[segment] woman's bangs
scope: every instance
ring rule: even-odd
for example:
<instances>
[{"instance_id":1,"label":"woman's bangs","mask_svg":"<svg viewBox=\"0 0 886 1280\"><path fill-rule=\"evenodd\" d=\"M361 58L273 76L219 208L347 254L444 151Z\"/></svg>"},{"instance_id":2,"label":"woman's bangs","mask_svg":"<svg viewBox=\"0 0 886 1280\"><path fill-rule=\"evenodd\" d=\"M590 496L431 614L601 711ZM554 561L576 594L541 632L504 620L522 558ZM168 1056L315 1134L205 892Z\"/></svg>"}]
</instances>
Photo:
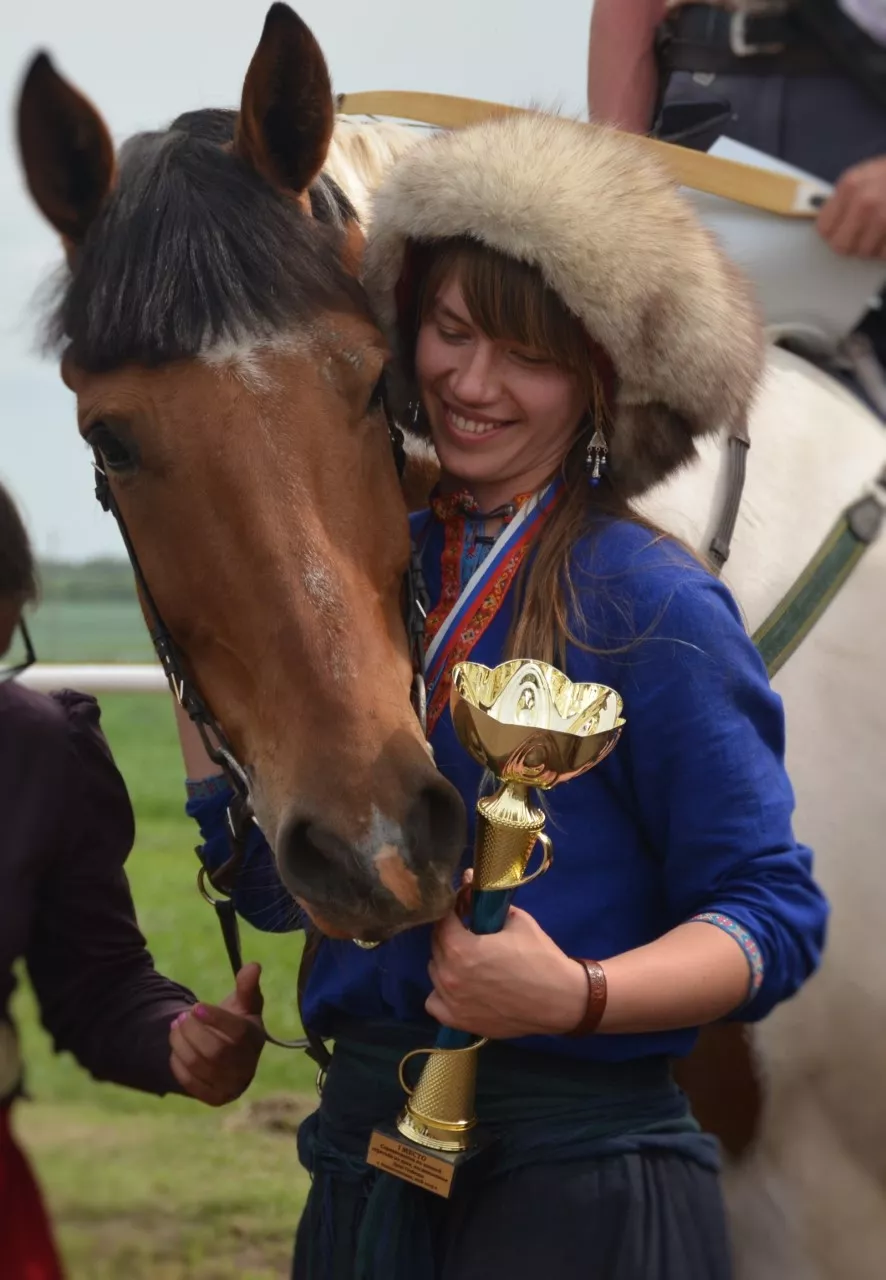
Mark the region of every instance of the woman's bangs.
<instances>
[{"instance_id":1,"label":"woman's bangs","mask_svg":"<svg viewBox=\"0 0 886 1280\"><path fill-rule=\"evenodd\" d=\"M478 242L454 242L436 254L427 279L423 311L430 311L443 284L451 277L457 279L468 311L475 325L490 339L513 343L564 368L579 371L587 359L587 344L580 322L568 312L556 294L544 284L536 268L506 256Z\"/></svg>"}]
</instances>

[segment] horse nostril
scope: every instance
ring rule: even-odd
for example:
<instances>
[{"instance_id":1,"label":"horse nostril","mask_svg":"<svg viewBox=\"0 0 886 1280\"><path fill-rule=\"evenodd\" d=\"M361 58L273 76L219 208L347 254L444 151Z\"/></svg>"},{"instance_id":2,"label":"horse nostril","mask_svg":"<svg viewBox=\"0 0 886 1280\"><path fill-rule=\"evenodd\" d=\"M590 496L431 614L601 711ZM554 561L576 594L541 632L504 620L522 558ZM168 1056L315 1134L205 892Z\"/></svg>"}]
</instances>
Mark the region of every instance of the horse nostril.
<instances>
[{"instance_id":1,"label":"horse nostril","mask_svg":"<svg viewBox=\"0 0 886 1280\"><path fill-rule=\"evenodd\" d=\"M440 777L423 788L410 809L405 827L405 835L413 866L419 871L429 866L451 873L462 854L466 838L466 816L463 801L453 786Z\"/></svg>"},{"instance_id":2,"label":"horse nostril","mask_svg":"<svg viewBox=\"0 0 886 1280\"><path fill-rule=\"evenodd\" d=\"M353 857L350 847L332 832L316 822L300 820L289 825L280 843L279 860L284 881L291 892L323 901L335 899L344 868Z\"/></svg>"}]
</instances>

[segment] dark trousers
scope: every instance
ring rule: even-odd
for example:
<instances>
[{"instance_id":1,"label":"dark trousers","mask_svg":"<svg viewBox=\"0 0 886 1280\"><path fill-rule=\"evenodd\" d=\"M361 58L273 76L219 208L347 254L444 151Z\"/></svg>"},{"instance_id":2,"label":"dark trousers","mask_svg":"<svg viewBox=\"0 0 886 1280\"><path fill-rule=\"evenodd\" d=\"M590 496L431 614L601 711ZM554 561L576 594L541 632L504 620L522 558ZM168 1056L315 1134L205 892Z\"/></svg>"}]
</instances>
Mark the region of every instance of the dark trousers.
<instances>
[{"instance_id":1,"label":"dark trousers","mask_svg":"<svg viewBox=\"0 0 886 1280\"><path fill-rule=\"evenodd\" d=\"M886 155L886 112L844 76L720 75L703 84L689 72L675 72L670 80L664 103L727 100L732 107L732 117L721 130L723 134L801 168L829 182L835 182L846 169L867 160Z\"/></svg>"},{"instance_id":2,"label":"dark trousers","mask_svg":"<svg viewBox=\"0 0 886 1280\"><path fill-rule=\"evenodd\" d=\"M539 1276L567 1280L728 1280L732 1273L726 1224L717 1174L671 1153L638 1153L572 1165L531 1167L491 1183L475 1200L458 1206L448 1231L440 1280L538 1280Z\"/></svg>"},{"instance_id":3,"label":"dark trousers","mask_svg":"<svg viewBox=\"0 0 886 1280\"><path fill-rule=\"evenodd\" d=\"M536 1280L730 1280L730 1248L719 1182L716 1144L697 1130L666 1059L653 1057L621 1063L571 1061L505 1044L488 1045L478 1071L477 1110L493 1143L459 1174L449 1201L370 1169L364 1158L374 1124L396 1115L403 1102L396 1067L406 1049L428 1035L421 1027L376 1023L351 1025L338 1038L318 1111L304 1121L299 1132L299 1155L313 1180L298 1232L291 1280Z\"/></svg>"},{"instance_id":4,"label":"dark trousers","mask_svg":"<svg viewBox=\"0 0 886 1280\"><path fill-rule=\"evenodd\" d=\"M436 1280L681 1280L730 1280L732 1272L728 1234L718 1175L677 1154L662 1151L619 1155L591 1161L527 1167L479 1186L474 1194L435 1204L433 1228ZM360 1214L358 1194L338 1225L327 1280L353 1280L353 1223ZM314 1280L307 1214L300 1224L291 1280Z\"/></svg>"}]
</instances>

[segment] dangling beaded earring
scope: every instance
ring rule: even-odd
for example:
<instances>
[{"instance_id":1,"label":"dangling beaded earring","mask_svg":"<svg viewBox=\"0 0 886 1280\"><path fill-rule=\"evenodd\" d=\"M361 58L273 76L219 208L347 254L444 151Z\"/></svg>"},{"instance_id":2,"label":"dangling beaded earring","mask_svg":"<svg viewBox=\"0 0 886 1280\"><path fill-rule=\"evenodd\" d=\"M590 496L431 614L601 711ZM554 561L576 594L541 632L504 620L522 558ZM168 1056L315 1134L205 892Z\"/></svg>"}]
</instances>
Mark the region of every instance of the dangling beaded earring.
<instances>
[{"instance_id":1,"label":"dangling beaded earring","mask_svg":"<svg viewBox=\"0 0 886 1280\"><path fill-rule=\"evenodd\" d=\"M600 428L595 428L590 438L587 449L585 465L590 484L595 487L599 484L602 474L606 469L608 462L608 446L604 434Z\"/></svg>"}]
</instances>

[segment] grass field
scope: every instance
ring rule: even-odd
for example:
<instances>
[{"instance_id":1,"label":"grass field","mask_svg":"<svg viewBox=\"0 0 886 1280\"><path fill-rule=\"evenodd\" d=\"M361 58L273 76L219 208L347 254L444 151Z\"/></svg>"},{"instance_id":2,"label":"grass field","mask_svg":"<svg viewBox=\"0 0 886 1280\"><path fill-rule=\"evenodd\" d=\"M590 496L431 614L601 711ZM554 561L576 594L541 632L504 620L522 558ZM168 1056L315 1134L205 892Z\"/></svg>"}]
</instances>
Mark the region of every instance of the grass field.
<instances>
[{"instance_id":1,"label":"grass field","mask_svg":"<svg viewBox=\"0 0 886 1280\"><path fill-rule=\"evenodd\" d=\"M72 1280L266 1280L287 1275L292 1236L308 1183L297 1161L291 1119L314 1105L313 1069L304 1055L267 1047L257 1079L245 1100L219 1112L182 1098L152 1099L121 1088L95 1084L69 1057L53 1055L25 986L16 998L16 1016L23 1034L31 1101L18 1106L18 1128L37 1166L53 1213ZM105 729L129 786L137 817L137 839L129 870L140 921L159 968L212 1002L224 996L232 985L214 914L195 891L195 827L182 813L183 787L170 703L153 695L112 695L103 699ZM299 937L260 935L244 926L244 955L263 961L267 1020L277 1035L299 1034L294 990L299 957ZM76 654L69 643L51 656L66 660L98 657L95 644ZM126 635L131 618L115 632L122 651L113 656L133 657ZM77 635L68 616L65 633L69 642ZM94 606L64 605L67 611Z\"/></svg>"}]
</instances>

